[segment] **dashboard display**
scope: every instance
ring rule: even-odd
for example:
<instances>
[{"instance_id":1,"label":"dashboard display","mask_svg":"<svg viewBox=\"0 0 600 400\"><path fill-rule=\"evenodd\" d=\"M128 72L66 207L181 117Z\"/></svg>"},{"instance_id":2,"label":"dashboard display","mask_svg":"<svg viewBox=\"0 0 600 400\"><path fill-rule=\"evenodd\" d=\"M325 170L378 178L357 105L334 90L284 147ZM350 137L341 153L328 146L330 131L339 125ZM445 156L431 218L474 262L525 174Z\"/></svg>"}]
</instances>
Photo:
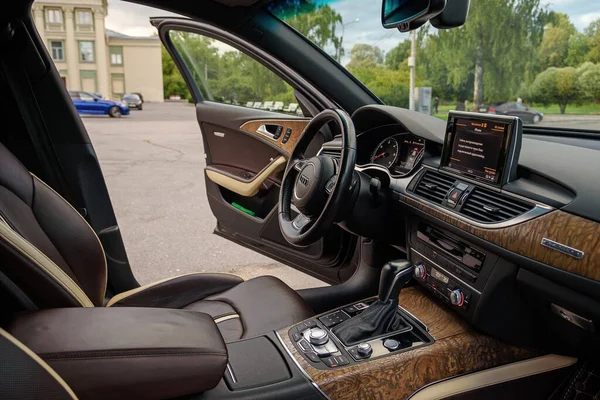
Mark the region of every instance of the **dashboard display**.
<instances>
[{"instance_id":1,"label":"dashboard display","mask_svg":"<svg viewBox=\"0 0 600 400\"><path fill-rule=\"evenodd\" d=\"M410 136L404 136L401 141L399 149L400 148L397 161L393 168L393 172L400 174L405 174L411 171L417 164L420 160L424 151L425 143L423 139Z\"/></svg>"},{"instance_id":2,"label":"dashboard display","mask_svg":"<svg viewBox=\"0 0 600 400\"><path fill-rule=\"evenodd\" d=\"M516 173L516 159L520 145L520 119L513 117L481 116L477 114L450 112L441 165L442 168L450 170L456 173L495 185L500 185L508 181L508 176L512 173Z\"/></svg>"},{"instance_id":3,"label":"dashboard display","mask_svg":"<svg viewBox=\"0 0 600 400\"><path fill-rule=\"evenodd\" d=\"M389 168L393 165L397 158L398 152L398 143L396 139L392 138L388 138L379 144L372 155L371 159L371 163L377 164Z\"/></svg>"},{"instance_id":4,"label":"dashboard display","mask_svg":"<svg viewBox=\"0 0 600 400\"><path fill-rule=\"evenodd\" d=\"M431 269L431 276L436 279L446 284L449 282L449 278L435 269Z\"/></svg>"}]
</instances>

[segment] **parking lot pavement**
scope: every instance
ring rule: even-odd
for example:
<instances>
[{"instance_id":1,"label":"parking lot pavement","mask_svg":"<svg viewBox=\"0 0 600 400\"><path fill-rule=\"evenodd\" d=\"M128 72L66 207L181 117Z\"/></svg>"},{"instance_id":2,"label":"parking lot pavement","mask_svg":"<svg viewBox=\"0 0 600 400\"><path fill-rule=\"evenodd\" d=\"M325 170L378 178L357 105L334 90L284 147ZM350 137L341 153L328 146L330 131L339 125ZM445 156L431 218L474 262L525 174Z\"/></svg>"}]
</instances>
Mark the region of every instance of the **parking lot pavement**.
<instances>
[{"instance_id":1,"label":"parking lot pavement","mask_svg":"<svg viewBox=\"0 0 600 400\"><path fill-rule=\"evenodd\" d=\"M176 275L193 272L221 272L237 274L246 279L263 275L275 275L295 289L326 285L320 281L213 234L216 221L211 212L207 201L203 171L205 164L202 141L193 106L180 103L145 103L143 111L132 110L130 116L116 119L105 116L81 116L95 147L108 187L134 274L141 284Z\"/></svg>"},{"instance_id":2,"label":"parking lot pavement","mask_svg":"<svg viewBox=\"0 0 600 400\"><path fill-rule=\"evenodd\" d=\"M545 115L543 120L540 122L539 126L559 127L579 129L598 130L600 129L600 115L567 115Z\"/></svg>"}]
</instances>

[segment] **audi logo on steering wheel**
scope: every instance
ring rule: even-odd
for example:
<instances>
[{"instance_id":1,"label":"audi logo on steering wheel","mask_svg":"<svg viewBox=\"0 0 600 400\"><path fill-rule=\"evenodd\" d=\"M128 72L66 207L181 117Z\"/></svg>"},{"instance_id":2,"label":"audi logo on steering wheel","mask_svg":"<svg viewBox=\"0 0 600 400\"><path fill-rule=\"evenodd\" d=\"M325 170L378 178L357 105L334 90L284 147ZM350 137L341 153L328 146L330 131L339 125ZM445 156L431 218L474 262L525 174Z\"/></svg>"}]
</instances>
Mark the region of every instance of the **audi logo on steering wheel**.
<instances>
[{"instance_id":1,"label":"audi logo on steering wheel","mask_svg":"<svg viewBox=\"0 0 600 400\"><path fill-rule=\"evenodd\" d=\"M299 178L299 182L304 186L307 186L309 181L309 178L302 174Z\"/></svg>"}]
</instances>

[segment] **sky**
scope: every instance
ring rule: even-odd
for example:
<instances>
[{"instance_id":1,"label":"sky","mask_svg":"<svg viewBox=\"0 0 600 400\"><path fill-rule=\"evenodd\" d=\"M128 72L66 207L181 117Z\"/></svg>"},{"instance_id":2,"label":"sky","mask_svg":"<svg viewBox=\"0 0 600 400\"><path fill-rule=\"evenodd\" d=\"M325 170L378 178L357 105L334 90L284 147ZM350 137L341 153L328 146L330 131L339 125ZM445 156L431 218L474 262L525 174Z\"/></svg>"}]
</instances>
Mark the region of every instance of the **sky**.
<instances>
[{"instance_id":1,"label":"sky","mask_svg":"<svg viewBox=\"0 0 600 400\"><path fill-rule=\"evenodd\" d=\"M356 0L339 0L330 2L330 6L340 13L346 25L344 29L343 44L348 56L349 50L355 43L367 43L379 46L386 52L408 37L396 30L387 30L382 27L380 21L380 6L374 6L374 1ZM175 15L164 11L117 0L108 0L108 15L106 19L106 28L134 36L149 36L156 31L149 23L149 18L153 16L160 16ZM542 0L542 3L550 9L558 12L562 12L569 15L572 23L581 31L591 22L600 17L600 0ZM343 63L348 60L342 60Z\"/></svg>"}]
</instances>

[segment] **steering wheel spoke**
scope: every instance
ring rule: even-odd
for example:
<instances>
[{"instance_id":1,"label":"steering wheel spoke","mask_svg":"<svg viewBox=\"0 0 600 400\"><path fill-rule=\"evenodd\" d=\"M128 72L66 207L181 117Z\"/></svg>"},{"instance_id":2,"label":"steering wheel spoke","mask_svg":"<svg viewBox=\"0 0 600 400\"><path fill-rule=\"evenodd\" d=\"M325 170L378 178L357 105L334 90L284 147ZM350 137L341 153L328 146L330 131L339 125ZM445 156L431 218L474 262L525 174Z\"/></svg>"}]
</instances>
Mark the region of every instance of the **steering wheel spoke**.
<instances>
[{"instance_id":1,"label":"steering wheel spoke","mask_svg":"<svg viewBox=\"0 0 600 400\"><path fill-rule=\"evenodd\" d=\"M331 195L335 186L337 179L337 175L332 175L334 176L330 177L325 186L325 191L327 195Z\"/></svg>"},{"instance_id":2,"label":"steering wheel spoke","mask_svg":"<svg viewBox=\"0 0 600 400\"><path fill-rule=\"evenodd\" d=\"M306 162L306 159L302 158L301 158L297 160L296 161L293 167L296 171L300 172L304 166Z\"/></svg>"},{"instance_id":3,"label":"steering wheel spoke","mask_svg":"<svg viewBox=\"0 0 600 400\"><path fill-rule=\"evenodd\" d=\"M301 213L296 216L296 218L292 221L292 225L296 230L301 231L307 226L313 222L313 220L305 215Z\"/></svg>"}]
</instances>

